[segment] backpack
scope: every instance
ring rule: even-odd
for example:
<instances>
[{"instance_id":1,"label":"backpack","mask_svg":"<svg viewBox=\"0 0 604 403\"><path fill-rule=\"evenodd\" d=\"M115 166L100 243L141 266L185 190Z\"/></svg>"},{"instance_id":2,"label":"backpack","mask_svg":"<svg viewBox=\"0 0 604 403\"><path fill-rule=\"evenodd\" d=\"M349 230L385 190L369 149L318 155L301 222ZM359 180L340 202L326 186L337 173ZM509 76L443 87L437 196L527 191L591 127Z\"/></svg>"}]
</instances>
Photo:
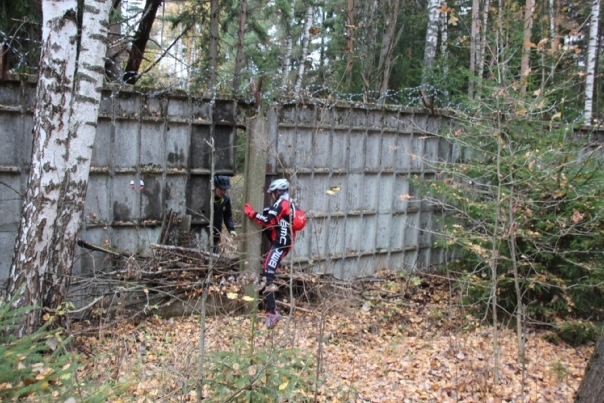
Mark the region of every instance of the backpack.
<instances>
[{"instance_id":1,"label":"backpack","mask_svg":"<svg viewBox=\"0 0 604 403\"><path fill-rule=\"evenodd\" d=\"M306 226L307 220L307 216L304 210L301 209L296 206L294 206L293 210L292 225L292 229L297 232L297 231L301 231Z\"/></svg>"}]
</instances>

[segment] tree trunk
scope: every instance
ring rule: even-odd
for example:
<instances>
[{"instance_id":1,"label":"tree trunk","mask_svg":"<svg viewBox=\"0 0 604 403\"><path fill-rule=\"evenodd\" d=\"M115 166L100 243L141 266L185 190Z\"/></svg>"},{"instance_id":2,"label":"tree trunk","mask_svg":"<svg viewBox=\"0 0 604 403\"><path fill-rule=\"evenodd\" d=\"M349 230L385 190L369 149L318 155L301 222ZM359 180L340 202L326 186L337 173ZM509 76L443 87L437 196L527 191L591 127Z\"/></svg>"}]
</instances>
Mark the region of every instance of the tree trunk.
<instances>
[{"instance_id":1,"label":"tree trunk","mask_svg":"<svg viewBox=\"0 0 604 403\"><path fill-rule=\"evenodd\" d=\"M15 308L34 305L53 311L64 301L74 260L74 250L81 223L100 102L104 70L104 57L107 47L108 22L111 0L88 1L84 7L82 36L78 48L77 4L77 0L43 0L43 40L34 116L34 134L31 166L13 262L10 269L8 293ZM42 317L39 309L24 315L16 331L17 335L28 334L40 327Z\"/></svg>"},{"instance_id":2,"label":"tree trunk","mask_svg":"<svg viewBox=\"0 0 604 403\"><path fill-rule=\"evenodd\" d=\"M448 75L448 23L448 15L449 11L444 10L449 10L446 1L442 1L440 16L439 21L439 28L441 41L440 44L440 51L441 59L446 62L443 65L443 70L442 72L445 77Z\"/></svg>"},{"instance_id":3,"label":"tree trunk","mask_svg":"<svg viewBox=\"0 0 604 403\"><path fill-rule=\"evenodd\" d=\"M521 80L522 86L521 88L523 95L526 91L528 77L530 73L530 61L531 41L533 21L532 17L534 8L534 0L527 0L525 6L524 26L523 45L523 50L521 62Z\"/></svg>"},{"instance_id":4,"label":"tree trunk","mask_svg":"<svg viewBox=\"0 0 604 403\"><path fill-rule=\"evenodd\" d=\"M210 38L208 60L209 58L209 74L208 87L212 95L216 92L216 80L218 61L218 51L219 29L219 7L218 0L210 0Z\"/></svg>"},{"instance_id":5,"label":"tree trunk","mask_svg":"<svg viewBox=\"0 0 604 403\"><path fill-rule=\"evenodd\" d=\"M310 42L310 30L313 23L314 7L310 4L307 10L306 21L304 27L303 37L302 44L302 51L300 60L298 68L298 72L296 82L294 86L294 92L297 96L301 88L304 75L306 59L308 55L308 51Z\"/></svg>"},{"instance_id":6,"label":"tree trunk","mask_svg":"<svg viewBox=\"0 0 604 403\"><path fill-rule=\"evenodd\" d=\"M427 84L427 73L430 73L436 57L436 51L438 39L438 7L441 0L429 0L428 7L428 22L426 34L424 54L424 75L422 78L422 84Z\"/></svg>"},{"instance_id":7,"label":"tree trunk","mask_svg":"<svg viewBox=\"0 0 604 403\"><path fill-rule=\"evenodd\" d=\"M601 403L604 395L604 382L601 381L604 379L604 333L600 335L588 364L582 381L576 395L575 403Z\"/></svg>"},{"instance_id":8,"label":"tree trunk","mask_svg":"<svg viewBox=\"0 0 604 403\"><path fill-rule=\"evenodd\" d=\"M469 72L470 78L468 84L468 97L473 100L474 97L474 79L476 71L477 45L478 40L479 36L478 29L479 11L479 0L473 0L472 3L471 28L470 39L470 49Z\"/></svg>"},{"instance_id":9,"label":"tree trunk","mask_svg":"<svg viewBox=\"0 0 604 403\"><path fill-rule=\"evenodd\" d=\"M234 94L239 94L239 89L241 77L241 72L243 65L243 61L244 41L246 25L247 13L247 0L241 0L241 11L239 28L237 49L235 65L234 71L233 88Z\"/></svg>"},{"instance_id":10,"label":"tree trunk","mask_svg":"<svg viewBox=\"0 0 604 403\"><path fill-rule=\"evenodd\" d=\"M284 42L285 40L284 52L282 58L282 83L281 85L283 90L287 90L289 86L289 75L291 63L291 59L293 43L292 33L291 32L294 21L294 9L295 3L292 1L289 5L288 14L283 16L283 24L285 37Z\"/></svg>"},{"instance_id":11,"label":"tree trunk","mask_svg":"<svg viewBox=\"0 0 604 403\"><path fill-rule=\"evenodd\" d=\"M380 58L378 66L378 76L382 77L380 89L380 103L385 104L392 67L392 59L393 51L402 34L402 26L397 35L396 31L398 21L400 6L400 0L394 0L394 3L387 9L390 10L389 15L385 15L385 19L386 29L382 38L382 44L380 52Z\"/></svg>"},{"instance_id":12,"label":"tree trunk","mask_svg":"<svg viewBox=\"0 0 604 403\"><path fill-rule=\"evenodd\" d=\"M347 0L347 18L348 22L347 39L347 49L348 57L346 69L346 80L347 86L349 89L352 81L352 70L354 59L354 0Z\"/></svg>"},{"instance_id":13,"label":"tree trunk","mask_svg":"<svg viewBox=\"0 0 604 403\"><path fill-rule=\"evenodd\" d=\"M378 29L382 24L382 20L378 19L383 16L378 15L378 10L382 9L382 14L387 16L390 5L390 0L386 0L380 5L377 0L362 2L360 7L359 14L363 15L365 24L362 28L362 33L358 37L360 43L356 43L357 53L364 56L361 60L363 88L364 99L368 102L367 96L373 88L372 83L376 83L377 79L380 74L380 66L376 71L375 63L378 58L376 55L377 51L377 45Z\"/></svg>"},{"instance_id":14,"label":"tree trunk","mask_svg":"<svg viewBox=\"0 0 604 403\"><path fill-rule=\"evenodd\" d=\"M482 23L479 30L481 34L480 35L480 39L477 44L476 57L477 72L476 74L477 80L477 84L475 90L475 96L480 99L482 87L482 81L484 73L484 69L486 56L486 37L488 20L489 10L490 3L489 0L484 0L482 15Z\"/></svg>"},{"instance_id":15,"label":"tree trunk","mask_svg":"<svg viewBox=\"0 0 604 403\"><path fill-rule=\"evenodd\" d=\"M131 84L135 85L139 78L138 72L142 63L145 50L150 37L151 30L156 17L157 11L163 0L147 0L142 18L134 38L127 62L123 79L125 83Z\"/></svg>"},{"instance_id":16,"label":"tree trunk","mask_svg":"<svg viewBox=\"0 0 604 403\"><path fill-rule=\"evenodd\" d=\"M593 0L592 7L592 12L590 22L590 30L588 52L586 63L586 76L585 95L584 118L586 124L591 124L592 118L596 71L597 60L599 39L599 30L600 0Z\"/></svg>"}]
</instances>

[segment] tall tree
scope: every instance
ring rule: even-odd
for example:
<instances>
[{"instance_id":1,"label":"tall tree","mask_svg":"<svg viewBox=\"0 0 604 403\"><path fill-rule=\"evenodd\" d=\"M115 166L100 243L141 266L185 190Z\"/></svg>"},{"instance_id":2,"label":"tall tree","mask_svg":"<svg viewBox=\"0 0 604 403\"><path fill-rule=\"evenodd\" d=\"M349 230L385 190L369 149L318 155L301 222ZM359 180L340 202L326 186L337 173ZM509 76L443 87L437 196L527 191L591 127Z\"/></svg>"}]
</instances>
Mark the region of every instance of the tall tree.
<instances>
[{"instance_id":1,"label":"tall tree","mask_svg":"<svg viewBox=\"0 0 604 403\"><path fill-rule=\"evenodd\" d=\"M472 0L471 26L470 33L470 49L469 70L470 78L468 84L468 97L473 100L474 96L474 78L476 74L476 62L478 51L479 32L478 28L479 14L480 10L479 5L479 0Z\"/></svg>"},{"instance_id":2,"label":"tall tree","mask_svg":"<svg viewBox=\"0 0 604 403\"><path fill-rule=\"evenodd\" d=\"M235 94L239 94L239 89L241 78L241 72L243 65L243 57L245 40L245 34L247 15L247 0L241 0L241 10L237 44L236 51L236 56L234 72L233 77L233 91Z\"/></svg>"},{"instance_id":3,"label":"tall tree","mask_svg":"<svg viewBox=\"0 0 604 403\"><path fill-rule=\"evenodd\" d=\"M584 119L587 124L591 124L592 118L595 83L597 64L597 60L599 53L599 32L600 0L592 0L592 9L590 21L590 29L588 51L586 65L585 99L584 115Z\"/></svg>"},{"instance_id":4,"label":"tall tree","mask_svg":"<svg viewBox=\"0 0 604 403\"><path fill-rule=\"evenodd\" d=\"M380 94L381 103L385 103L387 91L389 88L390 77L392 70L392 66L394 59L393 52L401 37L404 29L404 24L401 24L397 31L400 16L399 12L402 1L398 0L392 0L387 2L387 7L384 7L385 29L382 37L379 62L377 71L379 76L381 77Z\"/></svg>"},{"instance_id":5,"label":"tall tree","mask_svg":"<svg viewBox=\"0 0 604 403\"><path fill-rule=\"evenodd\" d=\"M302 44L300 61L299 61L297 77L294 87L294 93L298 95L303 81L306 62L309 53L310 35L310 31L313 23L314 7L311 3L308 7L306 15L306 20L304 26L304 30L302 36Z\"/></svg>"},{"instance_id":6,"label":"tall tree","mask_svg":"<svg viewBox=\"0 0 604 403\"><path fill-rule=\"evenodd\" d=\"M424 70L425 72L422 80L423 84L427 84L427 73L429 73L433 66L436 58L436 52L438 40L438 11L440 0L428 0L428 19L425 42L424 53Z\"/></svg>"},{"instance_id":7,"label":"tall tree","mask_svg":"<svg viewBox=\"0 0 604 403\"><path fill-rule=\"evenodd\" d=\"M43 0L42 46L34 116L34 133L31 166L13 262L10 270L8 291L16 307L36 305L53 311L64 301L74 260L74 249L80 227L96 130L103 78L104 57L107 47L108 19L111 6L111 0L85 0L83 8L82 34L78 37L78 0ZM36 310L24 315L16 333L22 335L34 331L41 323L41 310Z\"/></svg>"},{"instance_id":8,"label":"tall tree","mask_svg":"<svg viewBox=\"0 0 604 403\"><path fill-rule=\"evenodd\" d=\"M487 41L487 26L488 22L490 1L488 0L484 0L484 4L482 12L482 22L480 25L480 31L481 33L480 38L477 44L476 60L477 70L477 87L478 92L477 97L480 98L480 91L482 88L482 82L484 73L484 69L486 57Z\"/></svg>"},{"instance_id":9,"label":"tall tree","mask_svg":"<svg viewBox=\"0 0 604 403\"><path fill-rule=\"evenodd\" d=\"M146 0L145 6L141 20L137 30L135 34L126 64L123 80L125 83L134 84L138 81L139 75L139 70L143 60L146 47L149 40L152 27L156 18L157 12L163 0Z\"/></svg>"},{"instance_id":10,"label":"tall tree","mask_svg":"<svg viewBox=\"0 0 604 403\"><path fill-rule=\"evenodd\" d=\"M216 82L218 63L219 25L220 9L218 0L210 0L210 38L208 58L209 64L208 87L211 93L215 93Z\"/></svg>"},{"instance_id":11,"label":"tall tree","mask_svg":"<svg viewBox=\"0 0 604 403\"><path fill-rule=\"evenodd\" d=\"M282 56L282 81L281 85L284 91L289 87L289 76L291 63L292 59L293 37L292 31L293 27L295 14L294 11L295 2L293 0L292 2L284 5L283 10L282 24L284 35L283 40L284 44Z\"/></svg>"},{"instance_id":12,"label":"tall tree","mask_svg":"<svg viewBox=\"0 0 604 403\"><path fill-rule=\"evenodd\" d=\"M524 94L526 91L528 77L530 73L530 53L532 45L531 40L533 24L534 0L526 0L525 6L524 23L523 40L521 66L521 89Z\"/></svg>"}]
</instances>

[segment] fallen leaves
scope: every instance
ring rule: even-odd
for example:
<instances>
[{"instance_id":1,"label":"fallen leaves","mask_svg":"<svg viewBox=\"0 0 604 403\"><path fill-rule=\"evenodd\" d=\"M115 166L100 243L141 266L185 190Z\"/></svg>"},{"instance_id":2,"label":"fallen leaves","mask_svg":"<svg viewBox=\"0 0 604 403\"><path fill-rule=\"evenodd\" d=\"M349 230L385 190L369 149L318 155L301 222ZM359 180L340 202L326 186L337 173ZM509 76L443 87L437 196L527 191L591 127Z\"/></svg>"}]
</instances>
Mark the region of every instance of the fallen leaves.
<instances>
[{"instance_id":1,"label":"fallen leaves","mask_svg":"<svg viewBox=\"0 0 604 403\"><path fill-rule=\"evenodd\" d=\"M320 358L323 383L318 390L318 401L401 402L433 401L444 402L524 401L529 402L572 401L582 376L592 348L549 344L537 330L527 333L525 363L517 363L517 338L513 331L504 327L498 328L499 350L499 385L494 384L493 328L487 324L482 324L459 308L458 301L446 284L423 280L411 281L388 275L383 282L370 285L370 301L347 300L343 299L320 305L307 307L309 314L300 311L292 317L289 330L285 318L275 330L256 329L255 342L260 344L275 343L283 347L293 347ZM126 323L106 334L87 338L85 342L95 355L85 372L101 382L111 378L119 383L132 385L132 395L150 401L195 401L197 397L194 386L197 378L198 348L200 325L198 316L168 319L152 318L136 326ZM252 317L226 315L206 318L205 351L228 351L236 340L246 340L251 337ZM259 375L258 382L262 382L263 365L254 362L244 365L234 364L231 370L252 376ZM290 380L284 377L280 382L279 391L288 388ZM204 396L211 396L212 391L205 388Z\"/></svg>"}]
</instances>

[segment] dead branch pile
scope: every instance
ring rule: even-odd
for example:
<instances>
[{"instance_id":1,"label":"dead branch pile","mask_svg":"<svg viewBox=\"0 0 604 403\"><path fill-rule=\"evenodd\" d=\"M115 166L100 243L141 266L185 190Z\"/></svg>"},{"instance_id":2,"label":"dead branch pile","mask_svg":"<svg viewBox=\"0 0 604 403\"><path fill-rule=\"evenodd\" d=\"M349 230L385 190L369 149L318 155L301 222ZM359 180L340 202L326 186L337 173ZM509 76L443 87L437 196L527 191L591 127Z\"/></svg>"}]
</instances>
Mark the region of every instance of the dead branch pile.
<instances>
[{"instance_id":1,"label":"dead branch pile","mask_svg":"<svg viewBox=\"0 0 604 403\"><path fill-rule=\"evenodd\" d=\"M77 245L88 250L106 254L110 261L102 270L96 270L72 281L72 299L80 301L78 311L80 319L94 317L115 320L157 313L163 316L190 313L199 313L199 300L206 285L215 311L236 309L244 305L244 296L251 286L262 292L264 283L257 273L239 271L240 262L235 258L203 251L189 246L190 235L187 220L168 213L164 219L158 242L150 245L152 254L138 255L93 244L80 240ZM298 301L313 303L328 298L367 298L367 291L372 289L375 282L385 280L374 277L351 280L340 280L330 274L305 272L301 269L294 270L290 267L282 267L274 283L279 305L287 307L291 306L291 296ZM186 306L179 310L175 306ZM297 304L298 309L305 310Z\"/></svg>"},{"instance_id":2,"label":"dead branch pile","mask_svg":"<svg viewBox=\"0 0 604 403\"><path fill-rule=\"evenodd\" d=\"M191 248L173 245L151 244L152 255L148 256L139 256L93 244L80 240L77 245L92 251L102 252L111 257L111 268L96 271L89 277L77 279L72 284L72 288L80 290L96 290L96 295L88 295L88 300L93 299L93 303L87 303L84 309L79 309L83 317L90 318L86 313L95 313L106 318L125 318L156 313L165 314L168 309L175 314L174 305L184 304L191 308L178 311L196 313L198 309L197 303L207 283L210 296L215 304L224 305L222 309L229 310L234 308L232 302L241 301L247 287L251 285L262 291L263 280L255 273L243 272L239 271L239 260ZM290 305L290 285L295 299L310 302L335 293L343 295L360 294L363 290L362 283L340 280L329 274L295 272L290 274L287 266L278 274L274 284L277 288L279 304L286 307ZM210 279L208 276L212 267Z\"/></svg>"}]
</instances>

